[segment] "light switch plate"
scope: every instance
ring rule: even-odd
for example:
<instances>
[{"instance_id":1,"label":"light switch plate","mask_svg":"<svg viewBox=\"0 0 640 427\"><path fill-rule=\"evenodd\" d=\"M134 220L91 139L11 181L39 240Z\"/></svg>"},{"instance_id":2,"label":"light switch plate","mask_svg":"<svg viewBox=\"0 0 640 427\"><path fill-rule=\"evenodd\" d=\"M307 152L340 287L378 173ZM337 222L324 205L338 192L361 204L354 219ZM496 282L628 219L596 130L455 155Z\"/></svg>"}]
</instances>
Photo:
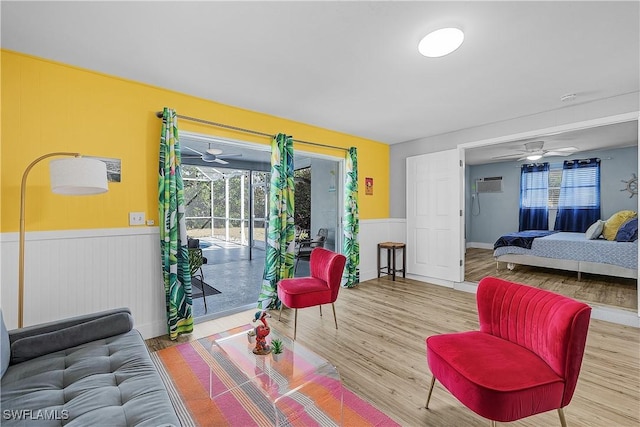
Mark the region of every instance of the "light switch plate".
<instances>
[{"instance_id":1,"label":"light switch plate","mask_svg":"<svg viewBox=\"0 0 640 427\"><path fill-rule=\"evenodd\" d=\"M145 225L145 213L143 212L130 212L129 215L129 225L132 226L141 225Z\"/></svg>"}]
</instances>

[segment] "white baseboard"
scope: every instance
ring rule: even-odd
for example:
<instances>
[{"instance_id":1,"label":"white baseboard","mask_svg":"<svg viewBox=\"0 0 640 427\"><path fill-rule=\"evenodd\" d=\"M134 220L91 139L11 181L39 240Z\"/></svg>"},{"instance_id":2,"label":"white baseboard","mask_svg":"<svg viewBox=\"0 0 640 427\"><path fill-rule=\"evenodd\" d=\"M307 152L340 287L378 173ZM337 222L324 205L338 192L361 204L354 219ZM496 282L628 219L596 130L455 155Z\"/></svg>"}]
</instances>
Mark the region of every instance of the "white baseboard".
<instances>
[{"instance_id":1,"label":"white baseboard","mask_svg":"<svg viewBox=\"0 0 640 427\"><path fill-rule=\"evenodd\" d=\"M490 243L472 242L467 242L466 245L467 249L468 248L489 249L492 250L494 249L494 245Z\"/></svg>"}]
</instances>

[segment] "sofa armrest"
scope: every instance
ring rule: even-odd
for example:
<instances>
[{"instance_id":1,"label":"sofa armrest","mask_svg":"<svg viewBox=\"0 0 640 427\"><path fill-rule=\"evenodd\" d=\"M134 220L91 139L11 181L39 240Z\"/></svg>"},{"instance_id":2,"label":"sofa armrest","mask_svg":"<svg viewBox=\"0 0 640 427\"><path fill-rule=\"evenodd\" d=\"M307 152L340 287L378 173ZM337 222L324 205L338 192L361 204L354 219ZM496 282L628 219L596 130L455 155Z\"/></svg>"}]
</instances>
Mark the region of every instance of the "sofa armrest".
<instances>
[{"instance_id":1,"label":"sofa armrest","mask_svg":"<svg viewBox=\"0 0 640 427\"><path fill-rule=\"evenodd\" d=\"M39 356L73 347L93 341L125 333L133 329L133 319L128 309L123 308L90 314L9 331L9 336L11 344L11 364L19 363Z\"/></svg>"}]
</instances>

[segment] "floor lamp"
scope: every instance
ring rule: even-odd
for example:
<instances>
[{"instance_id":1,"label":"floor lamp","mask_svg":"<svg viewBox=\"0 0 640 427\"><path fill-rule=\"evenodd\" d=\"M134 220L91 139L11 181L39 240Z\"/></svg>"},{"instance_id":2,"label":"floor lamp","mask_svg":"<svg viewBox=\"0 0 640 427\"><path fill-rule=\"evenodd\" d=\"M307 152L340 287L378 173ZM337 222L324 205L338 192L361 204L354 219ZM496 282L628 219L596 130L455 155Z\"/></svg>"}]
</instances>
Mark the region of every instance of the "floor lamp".
<instances>
[{"instance_id":1,"label":"floor lamp","mask_svg":"<svg viewBox=\"0 0 640 427\"><path fill-rule=\"evenodd\" d=\"M18 327L23 328L24 286L24 257L25 235L25 208L26 184L29 172L35 165L46 158L64 156L71 157L66 159L55 159L50 162L50 177L51 191L56 194L77 195L86 195L103 193L108 190L106 164L100 160L89 158L83 158L79 153L63 152L53 152L39 157L28 165L22 177L21 185L19 247L19 278L18 301Z\"/></svg>"}]
</instances>

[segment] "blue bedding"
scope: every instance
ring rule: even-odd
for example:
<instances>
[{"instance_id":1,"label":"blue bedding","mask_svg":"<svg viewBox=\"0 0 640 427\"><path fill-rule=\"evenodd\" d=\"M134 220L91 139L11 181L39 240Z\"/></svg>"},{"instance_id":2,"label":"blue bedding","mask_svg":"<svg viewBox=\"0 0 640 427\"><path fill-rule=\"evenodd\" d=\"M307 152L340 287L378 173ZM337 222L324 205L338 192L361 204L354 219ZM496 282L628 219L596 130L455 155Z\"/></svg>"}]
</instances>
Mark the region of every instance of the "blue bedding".
<instances>
[{"instance_id":1,"label":"blue bedding","mask_svg":"<svg viewBox=\"0 0 640 427\"><path fill-rule=\"evenodd\" d=\"M544 237L558 232L557 231L545 230L529 230L512 233L509 233L502 236L494 243L494 250L500 247L511 246L522 247L520 248L531 249L534 239L540 237Z\"/></svg>"}]
</instances>

